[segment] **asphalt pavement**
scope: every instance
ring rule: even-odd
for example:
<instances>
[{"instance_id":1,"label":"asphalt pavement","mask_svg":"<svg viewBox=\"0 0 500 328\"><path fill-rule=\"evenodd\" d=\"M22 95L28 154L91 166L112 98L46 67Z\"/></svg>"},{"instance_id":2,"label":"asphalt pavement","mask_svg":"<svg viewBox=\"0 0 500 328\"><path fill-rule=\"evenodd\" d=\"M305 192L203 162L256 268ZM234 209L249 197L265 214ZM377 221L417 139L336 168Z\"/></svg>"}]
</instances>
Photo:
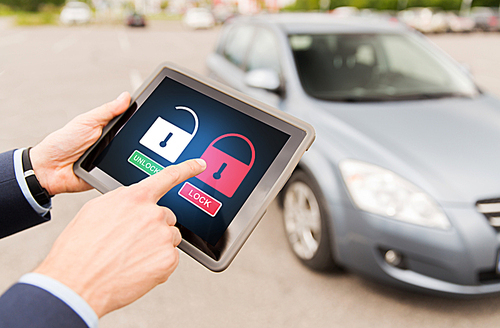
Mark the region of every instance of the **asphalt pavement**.
<instances>
[{"instance_id":1,"label":"asphalt pavement","mask_svg":"<svg viewBox=\"0 0 500 328\"><path fill-rule=\"evenodd\" d=\"M257 228L227 271L219 274L211 273L187 256L181 253L180 265L168 281L133 304L106 316L100 322L101 328L173 327L393 327L496 327L500 319L500 295L474 299L453 299L412 293L380 285L350 273L315 273L302 266L289 250L285 239L280 208L274 202ZM120 26L50 27L23 28L10 26L4 21L0 21L0 151L33 145L77 115L115 98L124 90L133 91L162 61L171 61L200 73L205 73L205 58L213 49L219 30L190 31L183 28L179 22L155 22L147 29L130 29ZM85 202L99 195L95 190L80 194L59 195L53 201L52 221L0 241L0 293L5 290L23 274L35 268L48 252L54 240ZM432 40L457 60L468 65L479 85L500 97L500 34L478 34L430 36Z\"/></svg>"}]
</instances>

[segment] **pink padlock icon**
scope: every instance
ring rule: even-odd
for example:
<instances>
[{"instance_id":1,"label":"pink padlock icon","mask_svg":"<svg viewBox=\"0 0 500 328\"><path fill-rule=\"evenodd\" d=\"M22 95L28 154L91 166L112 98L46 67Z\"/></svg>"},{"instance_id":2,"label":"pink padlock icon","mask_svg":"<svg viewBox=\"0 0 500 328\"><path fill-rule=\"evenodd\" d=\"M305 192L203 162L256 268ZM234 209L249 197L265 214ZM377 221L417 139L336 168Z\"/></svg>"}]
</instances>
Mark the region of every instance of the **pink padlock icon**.
<instances>
[{"instance_id":1,"label":"pink padlock icon","mask_svg":"<svg viewBox=\"0 0 500 328\"><path fill-rule=\"evenodd\" d=\"M255 150L253 145L248 138L240 134L233 133L229 133L220 136L213 140L202 155L201 158L205 160L207 164L206 170L197 176L197 178L228 197L232 197L254 164L255 158ZM220 140L228 137L237 137L242 139L247 142L251 150L251 159L249 164L246 164L218 149L214 147L214 144Z\"/></svg>"}]
</instances>

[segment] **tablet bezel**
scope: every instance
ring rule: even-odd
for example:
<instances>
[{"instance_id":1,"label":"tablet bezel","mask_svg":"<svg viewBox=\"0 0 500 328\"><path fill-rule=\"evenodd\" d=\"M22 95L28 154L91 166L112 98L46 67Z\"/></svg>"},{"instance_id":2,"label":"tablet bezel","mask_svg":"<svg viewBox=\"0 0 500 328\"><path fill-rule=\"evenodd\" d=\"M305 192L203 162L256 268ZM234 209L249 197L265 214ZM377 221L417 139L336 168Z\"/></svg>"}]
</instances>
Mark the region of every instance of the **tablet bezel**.
<instances>
[{"instance_id":1,"label":"tablet bezel","mask_svg":"<svg viewBox=\"0 0 500 328\"><path fill-rule=\"evenodd\" d=\"M83 168L82 164L98 145L102 149L109 143L110 137L114 137L126 123L148 98L160 83L167 77L187 86L201 93L280 130L291 136L246 200L224 233L220 241L214 247L181 225L177 224L183 236L183 240L179 248L212 271L219 272L227 268L264 214L267 208L286 182L303 154L310 147L316 135L312 126L290 115L258 101L217 82L206 78L170 63L162 63L132 96L131 105L125 113L114 119L104 128L101 138L75 163L74 170L77 175L103 193L110 191L119 187L120 183L95 166L90 172ZM114 126L113 135L107 135ZM120 126L115 127L119 122ZM103 141L107 136L108 140Z\"/></svg>"}]
</instances>

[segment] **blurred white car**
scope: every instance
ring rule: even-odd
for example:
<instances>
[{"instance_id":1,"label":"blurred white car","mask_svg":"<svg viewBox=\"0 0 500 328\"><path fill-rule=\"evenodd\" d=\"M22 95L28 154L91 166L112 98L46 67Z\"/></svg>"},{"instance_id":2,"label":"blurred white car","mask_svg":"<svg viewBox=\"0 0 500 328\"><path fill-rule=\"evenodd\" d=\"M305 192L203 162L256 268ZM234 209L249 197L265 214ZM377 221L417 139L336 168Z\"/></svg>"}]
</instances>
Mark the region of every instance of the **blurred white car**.
<instances>
[{"instance_id":1,"label":"blurred white car","mask_svg":"<svg viewBox=\"0 0 500 328\"><path fill-rule=\"evenodd\" d=\"M447 32L448 26L444 12L436 11L430 8L411 8L400 12L398 15L399 20L403 22L407 25L423 33L436 33Z\"/></svg>"},{"instance_id":2,"label":"blurred white car","mask_svg":"<svg viewBox=\"0 0 500 328\"><path fill-rule=\"evenodd\" d=\"M475 26L475 24L474 20L469 17L464 16L460 16L452 12L448 12L447 14L446 12L446 17L449 31L456 32L469 32L473 30Z\"/></svg>"},{"instance_id":3,"label":"blurred white car","mask_svg":"<svg viewBox=\"0 0 500 328\"><path fill-rule=\"evenodd\" d=\"M190 8L186 13L183 20L184 25L190 28L197 29L205 29L212 28L215 24L215 18L209 10L205 8Z\"/></svg>"},{"instance_id":4,"label":"blurred white car","mask_svg":"<svg viewBox=\"0 0 500 328\"><path fill-rule=\"evenodd\" d=\"M60 21L64 24L68 25L73 24L82 24L89 23L91 19L92 13L89 7L86 3L75 1L71 1L66 4L61 12L60 17Z\"/></svg>"}]
</instances>

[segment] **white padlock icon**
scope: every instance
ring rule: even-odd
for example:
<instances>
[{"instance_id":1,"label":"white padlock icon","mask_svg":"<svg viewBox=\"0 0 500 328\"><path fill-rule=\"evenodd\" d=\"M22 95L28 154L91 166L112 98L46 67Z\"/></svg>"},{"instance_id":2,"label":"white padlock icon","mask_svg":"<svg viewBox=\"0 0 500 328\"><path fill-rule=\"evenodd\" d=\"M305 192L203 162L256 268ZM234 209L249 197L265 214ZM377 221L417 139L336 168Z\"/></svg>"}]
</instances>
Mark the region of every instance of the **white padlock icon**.
<instances>
[{"instance_id":1,"label":"white padlock icon","mask_svg":"<svg viewBox=\"0 0 500 328\"><path fill-rule=\"evenodd\" d=\"M178 106L174 109L187 111L193 115L195 122L195 126L192 133L187 132L168 121L160 117L159 116L140 140L139 143L161 156L170 162L175 163L179 157L197 133L199 124L197 114L191 109L184 106Z\"/></svg>"}]
</instances>

